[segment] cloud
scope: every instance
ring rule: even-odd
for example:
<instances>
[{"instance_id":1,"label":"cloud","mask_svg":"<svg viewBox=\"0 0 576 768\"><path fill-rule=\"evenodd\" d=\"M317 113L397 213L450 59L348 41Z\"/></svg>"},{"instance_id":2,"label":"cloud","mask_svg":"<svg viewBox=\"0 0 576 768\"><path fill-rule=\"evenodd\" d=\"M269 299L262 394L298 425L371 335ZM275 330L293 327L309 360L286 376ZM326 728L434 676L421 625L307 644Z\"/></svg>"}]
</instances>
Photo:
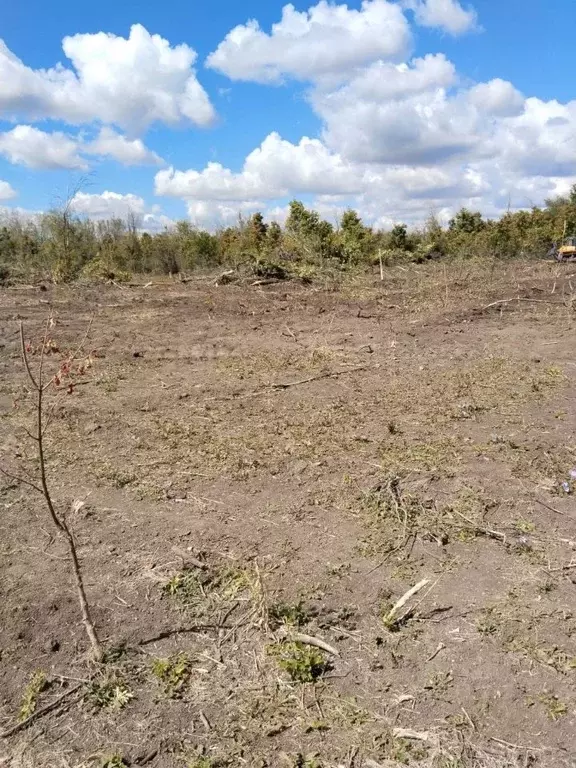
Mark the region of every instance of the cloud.
<instances>
[{"instance_id":1,"label":"cloud","mask_svg":"<svg viewBox=\"0 0 576 768\"><path fill-rule=\"evenodd\" d=\"M290 3L283 8L281 20L273 25L270 33L263 31L255 19L232 29L207 60L207 66L217 70L234 80L246 80L264 83L280 83L285 78L312 80L328 76L345 75L353 68L377 59L400 60L410 48L411 36L409 26L400 6L386 0L364 0L359 10L321 0L306 11L299 12Z\"/></svg>"},{"instance_id":2,"label":"cloud","mask_svg":"<svg viewBox=\"0 0 576 768\"><path fill-rule=\"evenodd\" d=\"M4 155L11 163L24 165L33 169L58 169L85 170L88 166L78 153L78 144L76 140L61 132L48 133L29 125L18 125L14 129L0 134L0 154Z\"/></svg>"},{"instance_id":3,"label":"cloud","mask_svg":"<svg viewBox=\"0 0 576 768\"><path fill-rule=\"evenodd\" d=\"M152 233L156 233L173 227L175 223L173 219L161 213L159 206L148 206L142 197L132 194L122 194L110 191L105 191L101 193L93 193L77 192L72 201L72 210L77 214L97 221L108 220L113 218L125 220L135 218L138 230Z\"/></svg>"},{"instance_id":4,"label":"cloud","mask_svg":"<svg viewBox=\"0 0 576 768\"><path fill-rule=\"evenodd\" d=\"M303 196L332 221L348 206L355 207L368 222L378 226L391 226L394 222L422 223L433 210L445 222L463 205L494 216L506 209L542 203L545 198L565 192L576 179L576 136L571 129L576 121L576 101L567 104L524 97L510 84L500 81L462 87L453 66L442 56L429 56L404 65L374 64L353 74L348 82L334 88L316 87L309 99L324 123L323 139L305 138L294 144L273 133L247 156L239 172L214 162L199 170L161 170L155 176L155 194L182 198L187 203L190 217L200 225L214 228L220 223L234 223L239 212L263 211L269 218L283 219L286 199Z\"/></svg>"},{"instance_id":5,"label":"cloud","mask_svg":"<svg viewBox=\"0 0 576 768\"><path fill-rule=\"evenodd\" d=\"M297 146L283 139L274 131L246 159L241 173L235 173L217 163L209 163L203 171L177 171L172 168L157 172L155 180L156 194L200 201L241 201L279 198L291 194L343 192L354 193L360 190L360 180L352 168L337 155L333 153L319 140L303 137Z\"/></svg>"},{"instance_id":6,"label":"cloud","mask_svg":"<svg viewBox=\"0 0 576 768\"><path fill-rule=\"evenodd\" d=\"M327 147L353 162L403 164L411 165L432 164L468 154L479 141L479 114L467 98L449 87L458 81L452 64L440 55L418 59L408 65L391 68L387 65L375 64L353 78L341 87L334 90L316 89L310 94L310 102L323 123L322 135Z\"/></svg>"},{"instance_id":7,"label":"cloud","mask_svg":"<svg viewBox=\"0 0 576 768\"><path fill-rule=\"evenodd\" d=\"M72 200L72 207L75 213L84 215L95 219L120 218L124 219L131 215L139 216L145 213L146 205L142 197L132 194L125 195L109 191L97 194L78 192Z\"/></svg>"},{"instance_id":8,"label":"cloud","mask_svg":"<svg viewBox=\"0 0 576 768\"><path fill-rule=\"evenodd\" d=\"M16 191L7 181L0 180L0 201L3 201L7 200L12 199L18 195Z\"/></svg>"},{"instance_id":9,"label":"cloud","mask_svg":"<svg viewBox=\"0 0 576 768\"><path fill-rule=\"evenodd\" d=\"M107 127L102 128L95 139L87 142L83 141L82 137L69 135L59 131L50 133L29 125L19 125L11 130L0 134L0 155L4 155L11 163L24 165L35 170L52 170L56 169L85 170L89 167L88 160L82 155L93 155L112 158L125 165L160 164L164 162L158 155L147 148L140 139L131 140Z\"/></svg>"},{"instance_id":10,"label":"cloud","mask_svg":"<svg viewBox=\"0 0 576 768\"><path fill-rule=\"evenodd\" d=\"M417 24L427 27L438 28L454 36L458 36L477 29L477 14L473 8L464 9L458 0L404 0L404 7L414 11L415 20Z\"/></svg>"},{"instance_id":11,"label":"cloud","mask_svg":"<svg viewBox=\"0 0 576 768\"><path fill-rule=\"evenodd\" d=\"M211 124L216 116L207 94L198 81L193 66L196 59L196 51L184 44L174 46L158 35L151 35L142 25L134 24L127 38L101 32L93 34L79 34L63 38L63 51L74 67L67 68L59 64L49 69L35 70L27 66L0 41L0 115L8 119L38 120L47 118L56 119L75 125L97 121L114 124L131 131L141 131L156 121L171 125L190 122L203 126Z\"/></svg>"},{"instance_id":12,"label":"cloud","mask_svg":"<svg viewBox=\"0 0 576 768\"><path fill-rule=\"evenodd\" d=\"M103 127L96 139L85 145L83 149L85 153L110 157L127 166L150 164L162 164L163 160L155 153L148 149L140 139L130 140L108 127Z\"/></svg>"},{"instance_id":13,"label":"cloud","mask_svg":"<svg viewBox=\"0 0 576 768\"><path fill-rule=\"evenodd\" d=\"M469 95L470 100L481 112L498 117L513 117L523 113L525 98L510 82L497 78L486 83L482 83L472 88Z\"/></svg>"},{"instance_id":14,"label":"cloud","mask_svg":"<svg viewBox=\"0 0 576 768\"><path fill-rule=\"evenodd\" d=\"M237 225L240 216L246 217L257 211L265 210L265 203L257 201L233 201L229 203L224 203L211 200L204 200L202 201L192 201L188 203L187 207L189 219L195 226L207 229L212 231L224 226L232 226Z\"/></svg>"}]
</instances>

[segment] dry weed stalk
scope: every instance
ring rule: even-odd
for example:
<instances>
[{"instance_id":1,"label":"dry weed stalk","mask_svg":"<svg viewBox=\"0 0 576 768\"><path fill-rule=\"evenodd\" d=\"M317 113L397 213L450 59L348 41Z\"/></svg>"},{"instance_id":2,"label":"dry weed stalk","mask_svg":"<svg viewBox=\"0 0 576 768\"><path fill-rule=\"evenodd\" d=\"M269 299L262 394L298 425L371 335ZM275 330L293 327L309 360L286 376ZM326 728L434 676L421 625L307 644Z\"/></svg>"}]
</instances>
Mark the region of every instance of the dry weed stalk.
<instances>
[{"instance_id":1,"label":"dry weed stalk","mask_svg":"<svg viewBox=\"0 0 576 768\"><path fill-rule=\"evenodd\" d=\"M48 333L54 322L49 316L46 322L39 355L38 372L33 372L29 357L32 348L25 340L23 322L20 323L21 356L32 391L34 402L34 428L32 432L26 429L29 438L35 442L39 468L39 483L16 475L0 466L0 472L11 479L31 487L43 496L50 517L59 534L64 538L69 551L83 623L90 643L94 659L100 661L103 656L103 650L93 623L84 585L80 563L74 538L64 515L56 510L48 484L46 466L45 432L49 424L49 416L45 418L45 394L50 387L60 386L62 376L70 376L72 372L72 365L83 351L91 326L90 322L83 338L76 350L67 356L61 363L59 369L46 380L44 364L49 343ZM72 394L74 387L81 382L71 380L66 389L67 393ZM81 364L74 373L83 374L86 366Z\"/></svg>"}]
</instances>

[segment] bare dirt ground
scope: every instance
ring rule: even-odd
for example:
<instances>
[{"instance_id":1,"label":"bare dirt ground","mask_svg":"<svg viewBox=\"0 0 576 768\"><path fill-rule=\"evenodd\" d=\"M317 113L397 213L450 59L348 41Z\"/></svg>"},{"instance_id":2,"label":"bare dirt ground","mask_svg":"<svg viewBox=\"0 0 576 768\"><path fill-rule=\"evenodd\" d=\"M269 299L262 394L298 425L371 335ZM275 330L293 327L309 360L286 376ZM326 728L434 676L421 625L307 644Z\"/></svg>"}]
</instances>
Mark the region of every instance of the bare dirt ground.
<instances>
[{"instance_id":1,"label":"bare dirt ground","mask_svg":"<svg viewBox=\"0 0 576 768\"><path fill-rule=\"evenodd\" d=\"M88 346L95 351L90 382L58 400L48 439L49 480L61 510L79 499L86 503L67 517L76 535L95 622L108 651L104 664L91 663L63 544L54 533L40 497L27 487L0 477L0 729L5 731L37 709L41 716L0 743L0 765L13 768L90 766L350 768L411 765L439 768L576 766L576 497L562 489L576 463L576 369L570 265L519 263L493 267L431 265L389 270L383 283L365 276L333 285L216 286L209 278L123 289L113 285L0 291L0 441L3 467L33 473L34 448L22 429L27 411L17 325L23 319L29 339L37 338L50 311L56 323L51 333L61 347L78 341L94 313ZM395 612L392 605L423 579L427 583ZM305 635L327 643L337 654L308 644ZM66 693L51 713L40 711Z\"/></svg>"}]
</instances>

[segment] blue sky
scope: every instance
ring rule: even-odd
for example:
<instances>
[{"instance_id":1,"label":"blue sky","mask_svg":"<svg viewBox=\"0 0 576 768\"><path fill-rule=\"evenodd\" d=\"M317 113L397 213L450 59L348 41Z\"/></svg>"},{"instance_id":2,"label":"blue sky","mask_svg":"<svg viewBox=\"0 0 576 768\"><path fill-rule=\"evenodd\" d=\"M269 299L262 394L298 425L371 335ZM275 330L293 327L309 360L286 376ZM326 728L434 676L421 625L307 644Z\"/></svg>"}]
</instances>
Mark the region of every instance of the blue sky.
<instances>
[{"instance_id":1,"label":"blue sky","mask_svg":"<svg viewBox=\"0 0 576 768\"><path fill-rule=\"evenodd\" d=\"M386 227L399 220L417 224L433 212L445 219L463 204L495 216L507 206L524 207L566 190L576 179L576 102L571 41L576 31L575 0L477 0L472 4L455 0L366 0L362 2L296 2L288 13L274 0L142 3L101 1L84 5L66 0L21 0L2 11L0 64L0 206L32 212L49 208L81 174L89 179L76 204L77 212L96 217L136 212L148 227L161 227L180 217L211 228L257 208L281 221L289 198L300 197L332 219L351 204L372 224ZM58 62L65 68L54 75Z\"/></svg>"}]
</instances>

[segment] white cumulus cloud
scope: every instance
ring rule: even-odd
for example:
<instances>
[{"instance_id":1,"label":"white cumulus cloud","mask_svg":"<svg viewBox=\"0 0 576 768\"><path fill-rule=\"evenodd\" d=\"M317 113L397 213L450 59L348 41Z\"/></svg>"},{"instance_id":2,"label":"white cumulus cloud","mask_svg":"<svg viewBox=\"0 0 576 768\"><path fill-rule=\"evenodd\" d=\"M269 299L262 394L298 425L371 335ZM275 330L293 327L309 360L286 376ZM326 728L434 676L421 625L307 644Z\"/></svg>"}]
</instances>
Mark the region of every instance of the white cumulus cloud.
<instances>
[{"instance_id":1,"label":"white cumulus cloud","mask_svg":"<svg viewBox=\"0 0 576 768\"><path fill-rule=\"evenodd\" d=\"M265 210L265 203L257 201L239 201L226 203L211 200L191 201L187 204L188 217L193 225L213 231L221 227L237 225L241 216L246 217L257 211Z\"/></svg>"},{"instance_id":2,"label":"white cumulus cloud","mask_svg":"<svg viewBox=\"0 0 576 768\"><path fill-rule=\"evenodd\" d=\"M470 90L470 100L479 110L491 115L499 117L512 117L521 114L524 108L525 98L510 82L497 78L485 83L478 84Z\"/></svg>"},{"instance_id":3,"label":"white cumulus cloud","mask_svg":"<svg viewBox=\"0 0 576 768\"><path fill-rule=\"evenodd\" d=\"M158 35L151 35L142 25L134 24L128 38L102 32L69 36L63 39L63 52L72 63L73 69L58 64L50 69L35 70L27 66L0 41L0 115L8 119L36 120L50 118L76 124L99 121L118 125L132 131L142 130L156 121L172 125L185 122L208 126L215 119L215 113L207 94L197 79L193 66L197 55L193 49L184 44L174 46Z\"/></svg>"},{"instance_id":4,"label":"white cumulus cloud","mask_svg":"<svg viewBox=\"0 0 576 768\"><path fill-rule=\"evenodd\" d=\"M283 8L281 20L273 25L270 33L263 31L256 20L252 20L231 30L207 60L207 65L235 80L249 80L265 83L277 83L288 77L305 80L345 74L352 68L379 59L398 60L406 54L412 42L409 26L400 6L387 0L364 0L359 11L344 4L335 4L321 0L306 11L297 11L291 3Z\"/></svg>"},{"instance_id":5,"label":"white cumulus cloud","mask_svg":"<svg viewBox=\"0 0 576 768\"><path fill-rule=\"evenodd\" d=\"M458 0L404 0L404 6L414 11L416 21L419 25L427 27L438 28L452 35L457 36L472 31L477 28L477 15L475 10L471 8L465 9Z\"/></svg>"},{"instance_id":6,"label":"white cumulus cloud","mask_svg":"<svg viewBox=\"0 0 576 768\"><path fill-rule=\"evenodd\" d=\"M344 192L353 193L359 191L361 187L356 171L330 150L319 140L303 137L297 146L281 138L278 133L272 133L246 158L242 171L235 173L217 163L210 163L201 171L191 170L179 171L172 168L160 171L156 174L155 183L156 194L183 198L187 200L238 201L272 199L292 194L312 192L319 193Z\"/></svg>"},{"instance_id":7,"label":"white cumulus cloud","mask_svg":"<svg viewBox=\"0 0 576 768\"><path fill-rule=\"evenodd\" d=\"M130 215L141 215L145 213L146 205L142 197L132 194L122 194L108 191L101 193L93 193L77 192L72 201L72 209L78 214L82 214L94 219L117 218L125 218Z\"/></svg>"},{"instance_id":8,"label":"white cumulus cloud","mask_svg":"<svg viewBox=\"0 0 576 768\"><path fill-rule=\"evenodd\" d=\"M103 127L96 138L84 146L83 151L89 154L110 157L127 166L150 164L160 164L164 161L155 153L148 149L140 139L129 139L108 127Z\"/></svg>"},{"instance_id":9,"label":"white cumulus cloud","mask_svg":"<svg viewBox=\"0 0 576 768\"><path fill-rule=\"evenodd\" d=\"M0 201L3 201L7 200L12 199L18 195L16 191L7 181L0 180Z\"/></svg>"},{"instance_id":10,"label":"white cumulus cloud","mask_svg":"<svg viewBox=\"0 0 576 768\"><path fill-rule=\"evenodd\" d=\"M33 169L60 169L85 170L88 166L78 153L78 144L76 140L61 132L48 133L29 125L18 125L14 129L0 134L0 154L6 157L11 163L24 165Z\"/></svg>"}]
</instances>

